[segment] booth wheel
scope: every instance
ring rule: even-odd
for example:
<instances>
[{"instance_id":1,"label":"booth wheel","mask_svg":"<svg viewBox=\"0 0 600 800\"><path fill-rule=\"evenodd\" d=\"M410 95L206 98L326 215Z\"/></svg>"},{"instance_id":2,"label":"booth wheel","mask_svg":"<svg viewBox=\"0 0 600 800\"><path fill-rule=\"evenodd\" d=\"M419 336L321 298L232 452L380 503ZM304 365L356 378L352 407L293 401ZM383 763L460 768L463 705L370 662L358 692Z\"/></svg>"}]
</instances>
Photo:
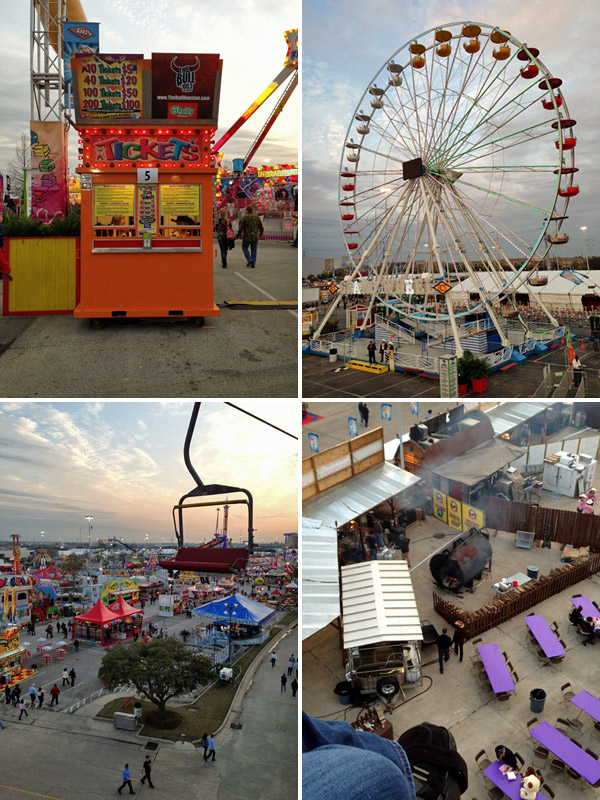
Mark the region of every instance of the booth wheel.
<instances>
[{"instance_id":1,"label":"booth wheel","mask_svg":"<svg viewBox=\"0 0 600 800\"><path fill-rule=\"evenodd\" d=\"M196 327L203 327L205 323L205 318L203 317L191 317L189 320L190 324Z\"/></svg>"},{"instance_id":2,"label":"booth wheel","mask_svg":"<svg viewBox=\"0 0 600 800\"><path fill-rule=\"evenodd\" d=\"M90 320L90 327L95 330L99 330L103 328L105 325L105 320L100 318L93 318L91 319Z\"/></svg>"}]
</instances>

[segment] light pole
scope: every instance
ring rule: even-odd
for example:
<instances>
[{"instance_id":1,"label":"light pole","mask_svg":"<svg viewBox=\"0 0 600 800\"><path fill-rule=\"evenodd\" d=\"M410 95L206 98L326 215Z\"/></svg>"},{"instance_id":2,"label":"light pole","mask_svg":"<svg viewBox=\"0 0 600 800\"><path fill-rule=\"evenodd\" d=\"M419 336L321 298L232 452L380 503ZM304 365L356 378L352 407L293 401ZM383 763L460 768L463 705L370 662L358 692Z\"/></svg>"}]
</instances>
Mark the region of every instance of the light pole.
<instances>
[{"instance_id":1,"label":"light pole","mask_svg":"<svg viewBox=\"0 0 600 800\"><path fill-rule=\"evenodd\" d=\"M91 550L91 521L93 520L93 516L89 515L84 517L88 523L88 579L90 576L90 572Z\"/></svg>"},{"instance_id":2,"label":"light pole","mask_svg":"<svg viewBox=\"0 0 600 800\"><path fill-rule=\"evenodd\" d=\"M44 536L45 532L43 531L40 532L41 537L41 541L42 549L43 549Z\"/></svg>"},{"instance_id":3,"label":"light pole","mask_svg":"<svg viewBox=\"0 0 600 800\"><path fill-rule=\"evenodd\" d=\"M227 609L229 617L228 640L228 664L231 668L231 620L233 611L237 608L238 604L236 603L225 603L224 606Z\"/></svg>"},{"instance_id":4,"label":"light pole","mask_svg":"<svg viewBox=\"0 0 600 800\"><path fill-rule=\"evenodd\" d=\"M587 226L581 226L580 229L583 233L584 237L584 241L585 255L587 266L587 270L589 274L590 268L589 263L588 244L587 235L586 237Z\"/></svg>"}]
</instances>

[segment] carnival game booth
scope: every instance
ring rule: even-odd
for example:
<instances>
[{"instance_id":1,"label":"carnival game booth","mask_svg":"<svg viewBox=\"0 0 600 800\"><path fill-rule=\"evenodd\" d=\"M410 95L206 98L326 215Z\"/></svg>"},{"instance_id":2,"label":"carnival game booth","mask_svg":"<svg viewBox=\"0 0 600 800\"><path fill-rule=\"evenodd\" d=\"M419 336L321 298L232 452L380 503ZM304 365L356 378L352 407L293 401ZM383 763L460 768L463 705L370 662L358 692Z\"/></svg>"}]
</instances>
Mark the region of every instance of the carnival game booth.
<instances>
[{"instance_id":1,"label":"carnival game booth","mask_svg":"<svg viewBox=\"0 0 600 800\"><path fill-rule=\"evenodd\" d=\"M376 693L388 705L393 704L396 696L405 689L421 685L421 645L423 635L408 566L405 561L377 562L366 562L341 567L342 598L343 644L347 661L347 679L356 691L365 694Z\"/></svg>"},{"instance_id":2,"label":"carnival game booth","mask_svg":"<svg viewBox=\"0 0 600 800\"><path fill-rule=\"evenodd\" d=\"M120 597L113 606L120 610L115 610L104 605L101 599L85 614L77 615L74 619L73 638L104 646L109 646L118 642L132 638L136 629L140 633L143 621L143 617L140 611L127 605Z\"/></svg>"},{"instance_id":3,"label":"carnival game booth","mask_svg":"<svg viewBox=\"0 0 600 800\"><path fill-rule=\"evenodd\" d=\"M192 318L199 320L220 314L213 295L213 181L216 171L210 143L217 126L222 62L217 54L154 53L151 60L139 55L81 55L71 60L76 123L80 138L81 224L80 299L73 316L92 319L94 327L101 327L103 318Z\"/></svg>"},{"instance_id":4,"label":"carnival game booth","mask_svg":"<svg viewBox=\"0 0 600 800\"><path fill-rule=\"evenodd\" d=\"M24 666L24 662L30 657L30 652L19 642L19 628L15 625L9 625L0 630L0 686L14 685L29 678L37 673L37 668L33 664L29 667Z\"/></svg>"},{"instance_id":5,"label":"carnival game booth","mask_svg":"<svg viewBox=\"0 0 600 800\"><path fill-rule=\"evenodd\" d=\"M207 640L215 639L221 642L228 642L229 629L231 625L231 639L235 640L237 644L249 645L260 644L268 639L270 627L266 624L275 616L276 610L238 593L227 597L217 599L193 610L192 615L201 619L201 623L206 626L202 639Z\"/></svg>"}]
</instances>

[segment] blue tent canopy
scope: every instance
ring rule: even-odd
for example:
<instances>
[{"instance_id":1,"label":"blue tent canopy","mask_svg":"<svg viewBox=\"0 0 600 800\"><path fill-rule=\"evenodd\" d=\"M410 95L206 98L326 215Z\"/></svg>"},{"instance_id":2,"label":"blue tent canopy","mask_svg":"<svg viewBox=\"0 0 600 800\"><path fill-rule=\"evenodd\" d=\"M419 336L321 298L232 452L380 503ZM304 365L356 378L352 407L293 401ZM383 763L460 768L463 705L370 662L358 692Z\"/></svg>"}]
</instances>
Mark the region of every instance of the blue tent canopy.
<instances>
[{"instance_id":1,"label":"blue tent canopy","mask_svg":"<svg viewBox=\"0 0 600 800\"><path fill-rule=\"evenodd\" d=\"M205 605L195 608L192 613L196 616L201 615L220 620L229 621L230 617L230 609L226 607L234 603L238 606L231 611L231 621L259 625L271 618L275 614L275 610L240 594L233 595L215 600Z\"/></svg>"}]
</instances>

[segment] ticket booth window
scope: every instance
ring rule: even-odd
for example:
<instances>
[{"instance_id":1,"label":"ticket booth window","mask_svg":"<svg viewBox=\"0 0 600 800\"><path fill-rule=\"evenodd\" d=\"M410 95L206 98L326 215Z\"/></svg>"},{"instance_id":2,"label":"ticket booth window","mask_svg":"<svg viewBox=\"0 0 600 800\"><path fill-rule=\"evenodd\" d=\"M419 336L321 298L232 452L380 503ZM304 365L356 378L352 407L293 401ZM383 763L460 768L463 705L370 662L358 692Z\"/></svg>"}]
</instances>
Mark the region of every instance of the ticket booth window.
<instances>
[{"instance_id":1,"label":"ticket booth window","mask_svg":"<svg viewBox=\"0 0 600 800\"><path fill-rule=\"evenodd\" d=\"M131 237L135 235L135 186L131 184L108 184L106 185L95 185L93 191L93 220L94 236L100 238L120 238Z\"/></svg>"},{"instance_id":2,"label":"ticket booth window","mask_svg":"<svg viewBox=\"0 0 600 800\"><path fill-rule=\"evenodd\" d=\"M201 186L196 184L165 184L160 186L160 222L159 235L166 238L200 237L201 229Z\"/></svg>"}]
</instances>

